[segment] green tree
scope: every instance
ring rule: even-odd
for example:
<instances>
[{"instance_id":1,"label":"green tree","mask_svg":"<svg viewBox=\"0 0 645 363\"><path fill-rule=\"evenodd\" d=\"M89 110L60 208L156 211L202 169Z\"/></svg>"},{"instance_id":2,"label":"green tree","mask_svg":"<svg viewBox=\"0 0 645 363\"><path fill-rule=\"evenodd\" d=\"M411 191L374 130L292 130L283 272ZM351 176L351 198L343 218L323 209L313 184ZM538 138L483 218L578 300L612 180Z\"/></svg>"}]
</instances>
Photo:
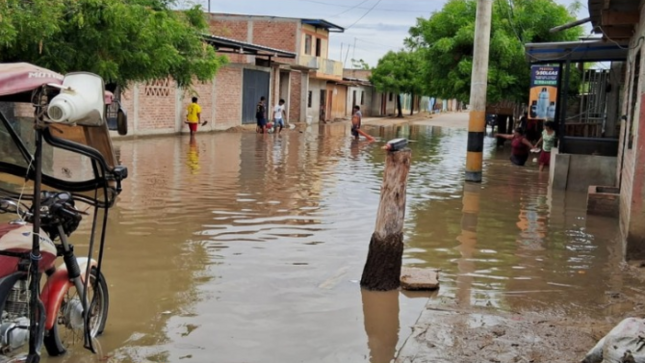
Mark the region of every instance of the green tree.
<instances>
[{"instance_id":1,"label":"green tree","mask_svg":"<svg viewBox=\"0 0 645 363\"><path fill-rule=\"evenodd\" d=\"M370 68L369 64L364 61L363 59L356 59L352 58L351 61L353 70L354 69L369 70Z\"/></svg>"},{"instance_id":2,"label":"green tree","mask_svg":"<svg viewBox=\"0 0 645 363\"><path fill-rule=\"evenodd\" d=\"M397 94L397 107L398 113L397 117L403 117L401 99L400 93L407 93L411 94L413 100L415 95L421 95L424 89L423 84L423 79L419 77L418 71L421 67L422 63L422 59L418 52L410 51L400 51L396 52L390 51L379 60L377 65L372 71L370 81L379 92L389 92ZM411 115L413 112L414 107L411 107Z\"/></svg>"},{"instance_id":3,"label":"green tree","mask_svg":"<svg viewBox=\"0 0 645 363\"><path fill-rule=\"evenodd\" d=\"M576 20L571 11L576 10L575 6L569 9L550 0L496 0L494 4L491 35L489 69L488 102L493 103L506 99L523 102L528 99L530 71L525 53L524 44L528 43L576 40L583 33L580 27L556 33L550 33L548 29ZM417 49L425 60L423 66L420 70L427 82L427 93L441 98L455 98L464 103L469 100L477 0L449 0L441 11L433 13L429 19L419 18L416 25L410 29L406 44Z\"/></svg>"},{"instance_id":4,"label":"green tree","mask_svg":"<svg viewBox=\"0 0 645 363\"><path fill-rule=\"evenodd\" d=\"M194 80L205 81L211 80L228 58L217 55L214 49L202 42L201 33L208 31L208 23L199 5L184 11L173 10L176 1L169 0L0 0L0 62L29 62L62 73L77 71L86 71L98 74L107 82L124 87L133 82L172 77L181 86L190 86Z\"/></svg>"}]
</instances>

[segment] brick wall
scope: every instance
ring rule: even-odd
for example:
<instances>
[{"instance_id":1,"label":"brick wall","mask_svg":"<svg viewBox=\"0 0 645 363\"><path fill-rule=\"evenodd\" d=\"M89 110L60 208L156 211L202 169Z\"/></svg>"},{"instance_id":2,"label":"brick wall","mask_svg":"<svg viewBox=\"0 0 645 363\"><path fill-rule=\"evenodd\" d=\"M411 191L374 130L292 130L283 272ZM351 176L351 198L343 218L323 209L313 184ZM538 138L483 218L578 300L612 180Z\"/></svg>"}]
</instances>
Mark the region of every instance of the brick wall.
<instances>
[{"instance_id":1,"label":"brick wall","mask_svg":"<svg viewBox=\"0 0 645 363\"><path fill-rule=\"evenodd\" d=\"M255 44L261 45L287 51L292 52L296 52L296 43L297 21L289 20L290 21L278 20L254 20L252 23L252 28L253 32L251 41ZM276 58L275 61L290 63L294 63L295 59Z\"/></svg>"},{"instance_id":2,"label":"brick wall","mask_svg":"<svg viewBox=\"0 0 645 363\"><path fill-rule=\"evenodd\" d=\"M290 89L289 112L289 121L296 122L301 120L301 101L303 89L302 88L302 73L297 71L292 71L290 75Z\"/></svg>"},{"instance_id":3,"label":"brick wall","mask_svg":"<svg viewBox=\"0 0 645 363\"><path fill-rule=\"evenodd\" d=\"M277 18L257 16L245 16L229 14L211 14L210 23L209 27L212 34L237 40L287 51L296 52L297 48L297 38L299 19ZM232 54L230 56L231 62L238 63L254 63L253 57ZM289 63L295 63L296 59L274 58L274 61Z\"/></svg>"},{"instance_id":4,"label":"brick wall","mask_svg":"<svg viewBox=\"0 0 645 363\"><path fill-rule=\"evenodd\" d=\"M643 95L643 85L645 78L643 73L645 56L645 48L637 39L645 33L645 23L641 22L631 42L628 63L628 69L627 76L630 82L624 82L628 85L624 99L623 111L628 115L628 122L621 127L621 142L618 149L622 152L624 143L630 140L624 140L625 127L629 136L630 119L633 114L633 133L632 148L624 148L624 153L620 159L622 163L621 178L620 223L622 235L626 237L626 259L645 258L645 210L642 205L645 197L645 145L645 127L641 127L645 121L645 108L640 106L645 99ZM637 100L633 111L631 106L632 100L632 83L634 68L634 63L637 51L641 51L641 61L638 88L636 94ZM645 8L642 8L641 19L645 14Z\"/></svg>"},{"instance_id":5,"label":"brick wall","mask_svg":"<svg viewBox=\"0 0 645 363\"><path fill-rule=\"evenodd\" d=\"M191 97L196 96L202 109L202 121L208 121L207 126L199 127L199 131L224 130L241 124L242 112L242 67L238 65L229 65L223 67L219 70L214 82L195 82L191 88L186 90L177 88L175 82L160 81L143 84L136 84L121 94L121 104L127 110L129 129L128 135L142 135L174 133L179 131L188 132L188 128L183 125L186 115L186 108L191 102Z\"/></svg>"},{"instance_id":6,"label":"brick wall","mask_svg":"<svg viewBox=\"0 0 645 363\"><path fill-rule=\"evenodd\" d=\"M213 35L220 36L240 41L250 42L250 38L248 21L231 19L216 17L211 17L209 29ZM253 60L248 56L237 54L226 54L231 63L249 63Z\"/></svg>"},{"instance_id":7,"label":"brick wall","mask_svg":"<svg viewBox=\"0 0 645 363\"><path fill-rule=\"evenodd\" d=\"M148 82L138 87L139 100L138 115L138 128L148 130L162 130L175 131L176 123L176 104L177 90L176 83L172 80L166 79Z\"/></svg>"},{"instance_id":8,"label":"brick wall","mask_svg":"<svg viewBox=\"0 0 645 363\"><path fill-rule=\"evenodd\" d=\"M216 78L215 93L215 125L216 129L224 129L235 126L241 125L242 113L242 89L243 67L227 66L220 69Z\"/></svg>"},{"instance_id":9,"label":"brick wall","mask_svg":"<svg viewBox=\"0 0 645 363\"><path fill-rule=\"evenodd\" d=\"M198 102L202 110L201 118L202 122L207 121L210 123L215 121L213 111L214 110L213 103L214 87L213 82L201 83L200 81L193 84L190 90L183 93L180 102L181 102L180 119L183 122L186 118L187 107L192 101L192 96L198 97Z\"/></svg>"}]
</instances>

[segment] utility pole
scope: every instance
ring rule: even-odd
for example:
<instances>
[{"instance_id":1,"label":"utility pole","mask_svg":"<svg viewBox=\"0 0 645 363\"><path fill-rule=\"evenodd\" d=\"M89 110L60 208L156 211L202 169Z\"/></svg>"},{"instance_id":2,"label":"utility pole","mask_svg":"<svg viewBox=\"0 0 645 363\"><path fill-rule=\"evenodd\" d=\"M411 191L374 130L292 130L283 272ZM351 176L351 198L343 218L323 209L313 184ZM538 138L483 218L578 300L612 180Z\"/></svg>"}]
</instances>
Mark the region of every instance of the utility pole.
<instances>
[{"instance_id":1,"label":"utility pole","mask_svg":"<svg viewBox=\"0 0 645 363\"><path fill-rule=\"evenodd\" d=\"M352 56L352 60L355 60L356 58L355 59L356 43L357 39L355 36L354 43L353 52Z\"/></svg>"},{"instance_id":2,"label":"utility pole","mask_svg":"<svg viewBox=\"0 0 645 363\"><path fill-rule=\"evenodd\" d=\"M342 60L343 58L343 43L341 43L340 52L340 56L339 60Z\"/></svg>"},{"instance_id":3,"label":"utility pole","mask_svg":"<svg viewBox=\"0 0 645 363\"><path fill-rule=\"evenodd\" d=\"M493 0L478 0L475 30L474 51L471 82L469 123L468 128L468 139L467 150L466 173L465 177L467 182L482 182L483 150L484 136L486 125L486 110L487 88L491 23Z\"/></svg>"},{"instance_id":4,"label":"utility pole","mask_svg":"<svg viewBox=\"0 0 645 363\"><path fill-rule=\"evenodd\" d=\"M208 7L207 5L209 15L211 12L211 0L207 0L208 2Z\"/></svg>"}]
</instances>

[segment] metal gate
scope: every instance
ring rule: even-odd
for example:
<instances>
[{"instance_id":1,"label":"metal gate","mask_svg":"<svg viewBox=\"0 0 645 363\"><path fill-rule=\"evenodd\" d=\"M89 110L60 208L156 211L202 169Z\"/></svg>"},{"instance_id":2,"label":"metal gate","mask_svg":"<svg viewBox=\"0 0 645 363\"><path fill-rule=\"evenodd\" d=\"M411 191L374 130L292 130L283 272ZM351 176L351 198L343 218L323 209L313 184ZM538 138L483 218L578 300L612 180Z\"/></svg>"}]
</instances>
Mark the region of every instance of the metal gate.
<instances>
[{"instance_id":1,"label":"metal gate","mask_svg":"<svg viewBox=\"0 0 645 363\"><path fill-rule=\"evenodd\" d=\"M266 103L267 115L270 118L269 112L270 108L269 98L270 72L267 72L249 69L244 69L243 76L243 101L242 124L252 124L256 122L256 106L262 96L263 96L267 99Z\"/></svg>"}]
</instances>

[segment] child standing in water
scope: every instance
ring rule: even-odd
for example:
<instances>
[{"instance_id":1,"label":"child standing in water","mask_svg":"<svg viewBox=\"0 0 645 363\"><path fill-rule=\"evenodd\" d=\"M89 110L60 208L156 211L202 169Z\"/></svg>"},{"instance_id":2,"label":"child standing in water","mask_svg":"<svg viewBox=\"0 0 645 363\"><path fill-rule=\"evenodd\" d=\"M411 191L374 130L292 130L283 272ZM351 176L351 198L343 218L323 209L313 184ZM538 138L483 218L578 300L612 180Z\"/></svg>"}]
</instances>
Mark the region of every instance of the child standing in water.
<instances>
[{"instance_id":1,"label":"child standing in water","mask_svg":"<svg viewBox=\"0 0 645 363\"><path fill-rule=\"evenodd\" d=\"M544 129L542 133L542 137L540 139L536 144L536 147L539 147L542 143L542 151L539 158L539 169L541 173L544 169L546 165L547 168L550 164L551 151L554 145L555 141L555 132L554 127L555 125L553 121L547 121L544 125Z\"/></svg>"}]
</instances>

